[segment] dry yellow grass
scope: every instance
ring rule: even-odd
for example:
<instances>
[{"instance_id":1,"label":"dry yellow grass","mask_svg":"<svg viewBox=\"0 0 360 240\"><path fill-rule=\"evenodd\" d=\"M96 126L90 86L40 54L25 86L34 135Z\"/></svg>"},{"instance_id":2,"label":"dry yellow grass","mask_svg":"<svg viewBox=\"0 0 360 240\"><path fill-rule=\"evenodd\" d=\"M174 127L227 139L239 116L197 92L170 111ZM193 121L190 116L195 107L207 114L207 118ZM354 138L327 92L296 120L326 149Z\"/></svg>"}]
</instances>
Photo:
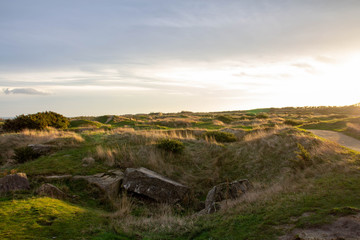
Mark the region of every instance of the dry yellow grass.
<instances>
[{"instance_id":1,"label":"dry yellow grass","mask_svg":"<svg viewBox=\"0 0 360 240\"><path fill-rule=\"evenodd\" d=\"M117 219L121 218L122 219L129 216L134 206L132 199L127 196L126 192L124 192L117 200L113 201L113 205L115 206L116 210L116 211L110 214L109 213L109 217L114 218L112 219Z\"/></svg>"},{"instance_id":2,"label":"dry yellow grass","mask_svg":"<svg viewBox=\"0 0 360 240\"><path fill-rule=\"evenodd\" d=\"M180 233L189 230L193 226L194 222L192 216L184 217L179 216L174 213L174 207L164 204L158 204L157 206L154 206L150 209L143 209L144 213L140 216L126 215L126 218L122 215L114 215L111 219L111 223L115 229L121 232L136 232L140 231L153 232L176 232Z\"/></svg>"},{"instance_id":3,"label":"dry yellow grass","mask_svg":"<svg viewBox=\"0 0 360 240\"><path fill-rule=\"evenodd\" d=\"M0 161L5 162L12 158L14 152L13 151L15 148L27 146L29 144L40 144L49 143L61 147L65 145L72 145L85 141L79 134L72 132L58 130L49 128L50 129L42 131L30 130L25 130L21 132L17 133L6 133L0 135Z\"/></svg>"},{"instance_id":4,"label":"dry yellow grass","mask_svg":"<svg viewBox=\"0 0 360 240\"><path fill-rule=\"evenodd\" d=\"M270 136L286 128L287 127L281 126L276 125L276 126L272 128L269 130L261 129L255 130L251 132L250 133L245 135L243 140L246 142L249 142L265 138Z\"/></svg>"}]
</instances>

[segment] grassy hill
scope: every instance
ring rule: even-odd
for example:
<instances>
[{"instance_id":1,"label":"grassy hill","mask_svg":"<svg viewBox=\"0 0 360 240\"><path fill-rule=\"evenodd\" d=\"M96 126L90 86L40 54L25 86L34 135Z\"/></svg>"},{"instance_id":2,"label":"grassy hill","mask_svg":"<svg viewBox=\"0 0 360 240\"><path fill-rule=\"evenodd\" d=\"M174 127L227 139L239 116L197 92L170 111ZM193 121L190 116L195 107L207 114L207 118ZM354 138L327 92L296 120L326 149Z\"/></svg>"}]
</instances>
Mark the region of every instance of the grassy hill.
<instances>
[{"instance_id":1,"label":"grassy hill","mask_svg":"<svg viewBox=\"0 0 360 240\"><path fill-rule=\"evenodd\" d=\"M275 239L297 228L316 227L333 221L340 216L352 214L360 210L359 196L360 192L360 153L354 151L315 136L305 129L327 129L341 132L359 138L360 108L355 106L338 107L260 109L245 111L206 113L183 112L179 113L158 113L118 116L84 117L73 118L69 131L25 131L18 133L4 133L0 135L0 157L3 164L11 160L15 149L31 143L41 143L56 146L55 153L20 164L6 164L0 169L3 175L16 171L26 173L31 183L31 190L6 194L0 197L0 230L0 239L26 239L33 235L38 239L121 239ZM59 200L36 196L35 189L42 183L41 176L58 174L89 175L113 169L123 169L145 167L190 187L191 195L187 202L173 206L151 202L123 193L112 207L101 199L100 193L83 183L62 180L51 182L73 198ZM207 192L216 184L247 178L254 187L240 199L223 201L221 210L211 215L198 215L199 210L203 209ZM177 153L158 148L162 139L173 139L181 142L184 150ZM81 161L84 157L93 157L96 163L84 167ZM83 127L87 129L80 132L74 132ZM226 136L233 140L226 142Z\"/></svg>"}]
</instances>

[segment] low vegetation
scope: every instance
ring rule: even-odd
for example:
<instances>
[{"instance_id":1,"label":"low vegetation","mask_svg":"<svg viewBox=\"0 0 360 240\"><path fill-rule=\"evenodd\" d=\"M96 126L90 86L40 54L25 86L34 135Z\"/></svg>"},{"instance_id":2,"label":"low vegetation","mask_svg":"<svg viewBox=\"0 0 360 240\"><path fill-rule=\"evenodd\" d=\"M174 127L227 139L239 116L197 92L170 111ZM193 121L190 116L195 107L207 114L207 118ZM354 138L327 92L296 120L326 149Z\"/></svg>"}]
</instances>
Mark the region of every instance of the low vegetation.
<instances>
[{"instance_id":1,"label":"low vegetation","mask_svg":"<svg viewBox=\"0 0 360 240\"><path fill-rule=\"evenodd\" d=\"M9 119L5 121L2 127L4 131L9 132L17 132L21 131L25 129L30 129L43 130L49 127L58 128L62 129L67 128L69 124L69 120L65 117L60 114L53 112L38 112L40 113L25 115L20 115L13 119Z\"/></svg>"},{"instance_id":2,"label":"low vegetation","mask_svg":"<svg viewBox=\"0 0 360 240\"><path fill-rule=\"evenodd\" d=\"M38 239L159 239L275 239L295 228L314 227L333 221L340 216L358 212L360 208L358 197L360 193L360 153L317 137L305 129L327 129L341 132L354 137L359 136L360 126L358 114L360 107L356 106L344 107L290 108L211 113L159 113L118 116L82 117L71 119L70 129L66 131L49 128L42 130L26 130L2 133L0 137L1 176L16 172L25 172L30 180L31 190L11 193L0 196L0 239L26 239L34 236ZM90 175L116 169L122 171L129 168L144 167L190 187L191 191L186 203L171 205L153 202L124 192L114 201L110 203L87 183L68 180L58 180L51 182L68 195L67 199L60 200L37 196L35 190L42 182L42 177L55 174ZM227 200L221 203L221 210L208 216L197 213L204 208L204 201L209 190L217 184L247 178L254 188L239 199ZM27 145L37 143L55 146L54 153L34 158L27 149ZM91 164L82 164L85 158L94 158Z\"/></svg>"},{"instance_id":3,"label":"low vegetation","mask_svg":"<svg viewBox=\"0 0 360 240\"><path fill-rule=\"evenodd\" d=\"M179 153L183 152L183 151L185 147L183 143L181 141L172 139L162 139L157 143L157 147L165 151L173 153Z\"/></svg>"}]
</instances>

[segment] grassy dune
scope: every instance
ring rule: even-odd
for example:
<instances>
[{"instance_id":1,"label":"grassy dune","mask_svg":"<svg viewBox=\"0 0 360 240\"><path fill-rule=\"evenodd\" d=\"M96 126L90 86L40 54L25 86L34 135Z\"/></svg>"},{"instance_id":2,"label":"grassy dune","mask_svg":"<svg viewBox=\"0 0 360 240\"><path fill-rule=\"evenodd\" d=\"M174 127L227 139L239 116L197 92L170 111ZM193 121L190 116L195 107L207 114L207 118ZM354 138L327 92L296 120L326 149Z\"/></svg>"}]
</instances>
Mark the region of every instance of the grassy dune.
<instances>
[{"instance_id":1,"label":"grassy dune","mask_svg":"<svg viewBox=\"0 0 360 240\"><path fill-rule=\"evenodd\" d=\"M0 217L5 220L0 223L0 239L25 239L31 235L46 239L55 236L59 239L101 239L275 239L295 228L314 227L332 221L341 216L357 212L360 207L358 197L360 193L360 154L336 144L317 137L302 128L329 129L355 135L358 126L357 107L329 108L260 109L244 112L198 113L185 112L174 114L159 114L115 116L111 119L109 128L104 129L100 126L108 121L110 116L86 117L82 121L98 121L99 127L80 132L50 130L41 132L29 131L0 135L2 161L7 162L11 157L15 148L31 143L53 144L58 149L54 153L25 163L5 166L0 170L5 174L11 171L26 172L31 182L32 190L5 195L0 198ZM172 206L147 202L123 193L115 203L115 207L109 208L96 191L83 183L79 184L69 181L58 181L53 183L70 196L79 195L62 201L37 197L33 190L42 183L38 176L57 174L88 175L112 169L124 170L129 167L145 167L187 185L192 189L190 199L181 205ZM214 214L201 216L196 213L203 208L207 192L216 184L245 178L250 179L254 188L242 198L223 202L221 210ZM178 140L184 147L182 151L174 152L158 147L162 139ZM82 166L82 159L86 157L94 157L95 163L90 166Z\"/></svg>"}]
</instances>

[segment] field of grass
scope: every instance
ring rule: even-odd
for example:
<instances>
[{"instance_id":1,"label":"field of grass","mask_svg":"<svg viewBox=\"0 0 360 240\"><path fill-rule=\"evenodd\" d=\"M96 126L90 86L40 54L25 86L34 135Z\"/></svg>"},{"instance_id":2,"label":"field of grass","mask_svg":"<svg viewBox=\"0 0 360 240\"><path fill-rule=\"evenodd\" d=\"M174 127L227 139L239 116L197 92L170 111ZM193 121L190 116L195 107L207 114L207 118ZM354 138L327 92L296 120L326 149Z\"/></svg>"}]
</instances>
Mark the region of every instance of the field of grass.
<instances>
[{"instance_id":1,"label":"field of grass","mask_svg":"<svg viewBox=\"0 0 360 240\"><path fill-rule=\"evenodd\" d=\"M319 138L303 129L323 129L343 132L356 137L359 129L359 107L352 107L260 109L248 111L209 113L157 113L121 116L81 117L72 120L71 130L25 131L18 133L1 133L0 138L1 161L4 165L0 170L4 174L12 171L25 172L30 179L31 190L0 195L0 239L28 239L34 236L38 239L143 239L276 239L296 228L316 227L335 220L340 216L356 213L360 208L360 153L344 148L337 144ZM109 203L101 197L101 193L82 182L78 183L70 180L59 180L51 182L72 198L60 200L37 196L34 191L41 185L43 176L58 174L89 175L113 169L123 170L130 168L145 167L190 187L191 195L186 203L170 205L145 201L134 196L122 193L115 202ZM203 208L207 193L215 184L248 178L254 187L241 198L222 202L221 211L208 215L198 215ZM31 143L49 144L56 147L56 151L48 155L20 164L13 161L14 149ZM165 139L172 139L182 146L181 151L175 152L158 146ZM81 159L93 157L96 162L89 166L84 166ZM93 127L80 132L73 132L89 123ZM106 121L109 127L101 128Z\"/></svg>"}]
</instances>

